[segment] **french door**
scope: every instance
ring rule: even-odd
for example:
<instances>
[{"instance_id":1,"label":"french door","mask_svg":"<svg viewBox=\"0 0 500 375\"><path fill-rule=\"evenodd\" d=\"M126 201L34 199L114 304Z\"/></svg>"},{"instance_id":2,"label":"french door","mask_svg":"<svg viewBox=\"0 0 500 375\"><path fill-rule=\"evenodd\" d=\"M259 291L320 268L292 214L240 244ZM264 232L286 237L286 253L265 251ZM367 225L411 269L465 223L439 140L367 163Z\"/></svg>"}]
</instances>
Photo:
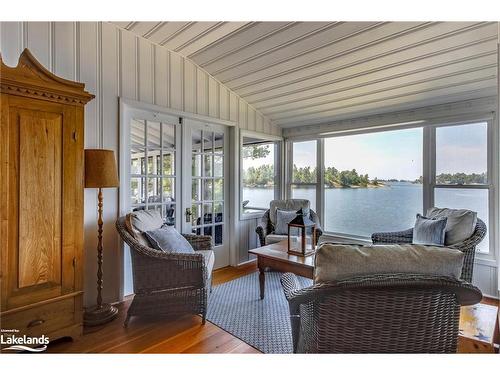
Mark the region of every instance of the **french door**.
<instances>
[{"instance_id":1,"label":"french door","mask_svg":"<svg viewBox=\"0 0 500 375\"><path fill-rule=\"evenodd\" d=\"M209 235L213 238L215 257L215 269L229 265L228 212L227 202L228 198L228 164L226 158L226 152L228 148L228 138L226 134L226 127L219 125L207 123L189 119L184 119L182 126L182 139L183 145L182 168L182 232L203 235Z\"/></svg>"}]
</instances>

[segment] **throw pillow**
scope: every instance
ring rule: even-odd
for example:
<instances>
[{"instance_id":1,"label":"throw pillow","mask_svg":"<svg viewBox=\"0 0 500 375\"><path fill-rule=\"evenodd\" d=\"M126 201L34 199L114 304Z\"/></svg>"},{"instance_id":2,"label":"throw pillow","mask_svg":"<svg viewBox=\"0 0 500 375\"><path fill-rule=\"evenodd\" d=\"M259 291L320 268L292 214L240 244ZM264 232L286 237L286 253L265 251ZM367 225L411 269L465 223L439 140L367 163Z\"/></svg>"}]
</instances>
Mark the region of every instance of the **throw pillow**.
<instances>
[{"instance_id":1,"label":"throw pillow","mask_svg":"<svg viewBox=\"0 0 500 375\"><path fill-rule=\"evenodd\" d=\"M473 211L464 209L454 209L433 207L428 210L426 216L430 218L443 217L447 217L445 240L445 245L452 245L463 241L471 237L474 232L477 221L477 213Z\"/></svg>"},{"instance_id":2,"label":"throw pillow","mask_svg":"<svg viewBox=\"0 0 500 375\"><path fill-rule=\"evenodd\" d=\"M288 223L294 219L297 216L296 211L290 211L278 209L276 211L276 221L275 234L282 235L287 235L288 233ZM298 229L295 229L295 232L290 233L293 235L298 235Z\"/></svg>"},{"instance_id":3,"label":"throw pillow","mask_svg":"<svg viewBox=\"0 0 500 375\"><path fill-rule=\"evenodd\" d=\"M173 227L169 226L166 226L161 228L144 232L147 238L153 248L159 250L166 252L179 253L194 253L194 250L190 243Z\"/></svg>"},{"instance_id":4,"label":"throw pillow","mask_svg":"<svg viewBox=\"0 0 500 375\"><path fill-rule=\"evenodd\" d=\"M415 225L413 231L413 244L429 245L436 246L444 246L445 240L445 231L447 222L447 218L445 217L428 218L421 215L417 214Z\"/></svg>"}]
</instances>

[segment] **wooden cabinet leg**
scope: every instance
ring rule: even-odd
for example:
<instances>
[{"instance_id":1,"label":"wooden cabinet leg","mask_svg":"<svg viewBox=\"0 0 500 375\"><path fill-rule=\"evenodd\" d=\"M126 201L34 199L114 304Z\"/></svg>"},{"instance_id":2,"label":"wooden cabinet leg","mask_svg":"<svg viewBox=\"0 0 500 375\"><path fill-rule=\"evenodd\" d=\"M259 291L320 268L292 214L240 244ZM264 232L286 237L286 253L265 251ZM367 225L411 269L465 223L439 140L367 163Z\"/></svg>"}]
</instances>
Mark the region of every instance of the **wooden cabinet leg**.
<instances>
[{"instance_id":1,"label":"wooden cabinet leg","mask_svg":"<svg viewBox=\"0 0 500 375\"><path fill-rule=\"evenodd\" d=\"M265 277L264 268L259 268L259 277L260 295L260 299L264 299L265 287Z\"/></svg>"}]
</instances>

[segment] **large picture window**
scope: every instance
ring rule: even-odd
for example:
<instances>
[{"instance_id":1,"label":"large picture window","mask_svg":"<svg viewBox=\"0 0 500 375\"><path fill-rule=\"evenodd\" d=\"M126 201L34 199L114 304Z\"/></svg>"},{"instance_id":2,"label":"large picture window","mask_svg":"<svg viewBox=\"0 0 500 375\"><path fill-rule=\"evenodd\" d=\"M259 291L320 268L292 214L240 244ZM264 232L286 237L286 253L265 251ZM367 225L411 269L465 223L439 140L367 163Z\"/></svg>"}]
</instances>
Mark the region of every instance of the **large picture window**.
<instances>
[{"instance_id":1,"label":"large picture window","mask_svg":"<svg viewBox=\"0 0 500 375\"><path fill-rule=\"evenodd\" d=\"M489 221L489 192L488 149L488 122L480 122L471 124L439 127L435 128L435 148L436 152L435 167L434 205L438 207L473 209L488 227ZM489 253L489 235L478 245L478 252Z\"/></svg>"},{"instance_id":2,"label":"large picture window","mask_svg":"<svg viewBox=\"0 0 500 375\"><path fill-rule=\"evenodd\" d=\"M309 199L312 210L316 210L316 197L318 177L317 168L317 140L312 141L296 142L292 144L293 153L292 151L292 175L291 194L292 198L301 199Z\"/></svg>"},{"instance_id":3,"label":"large picture window","mask_svg":"<svg viewBox=\"0 0 500 375\"><path fill-rule=\"evenodd\" d=\"M269 208L270 201L279 197L279 154L280 142L275 140L264 139L254 136L246 136L242 136L241 155L241 204L242 214L247 214L261 213Z\"/></svg>"},{"instance_id":4,"label":"large picture window","mask_svg":"<svg viewBox=\"0 0 500 375\"><path fill-rule=\"evenodd\" d=\"M325 233L370 239L372 233L382 231L397 231L414 227L416 213L425 213L430 206L471 209L482 219L490 230L494 220L494 206L492 160L490 156L493 143L491 125L487 120L449 125L431 124L420 127L337 135L325 138L291 142L288 187L289 197L310 199L312 209L318 208ZM488 234L478 247L478 252L488 254L493 247L494 231L488 230Z\"/></svg>"},{"instance_id":5,"label":"large picture window","mask_svg":"<svg viewBox=\"0 0 500 375\"><path fill-rule=\"evenodd\" d=\"M422 128L417 129L401 130L328 138L324 140L325 150L324 164L325 212L324 226L326 231L368 237L374 232L388 230L403 230L413 226L416 213L422 211L423 204L422 185L419 179L422 174Z\"/></svg>"}]
</instances>

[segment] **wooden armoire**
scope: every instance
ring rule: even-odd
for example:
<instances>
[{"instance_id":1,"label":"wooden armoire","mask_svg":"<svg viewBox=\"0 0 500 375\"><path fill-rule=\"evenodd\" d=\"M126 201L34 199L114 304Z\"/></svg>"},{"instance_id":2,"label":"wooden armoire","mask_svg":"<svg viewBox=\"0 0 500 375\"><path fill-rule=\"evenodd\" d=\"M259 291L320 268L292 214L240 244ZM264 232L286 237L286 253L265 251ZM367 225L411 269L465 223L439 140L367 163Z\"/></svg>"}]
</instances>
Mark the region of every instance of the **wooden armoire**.
<instances>
[{"instance_id":1,"label":"wooden armoire","mask_svg":"<svg viewBox=\"0 0 500 375\"><path fill-rule=\"evenodd\" d=\"M84 105L95 97L84 90L84 84L57 77L41 65L27 49L21 54L17 67L7 67L0 57L0 106L1 110L0 139L0 166L1 170L0 191L0 240L1 252L0 295L1 299L0 323L1 329L18 330L21 335L39 336L43 334L52 340L65 336L76 338L81 335L83 310L83 266L82 262L83 242L84 146Z\"/></svg>"}]
</instances>

